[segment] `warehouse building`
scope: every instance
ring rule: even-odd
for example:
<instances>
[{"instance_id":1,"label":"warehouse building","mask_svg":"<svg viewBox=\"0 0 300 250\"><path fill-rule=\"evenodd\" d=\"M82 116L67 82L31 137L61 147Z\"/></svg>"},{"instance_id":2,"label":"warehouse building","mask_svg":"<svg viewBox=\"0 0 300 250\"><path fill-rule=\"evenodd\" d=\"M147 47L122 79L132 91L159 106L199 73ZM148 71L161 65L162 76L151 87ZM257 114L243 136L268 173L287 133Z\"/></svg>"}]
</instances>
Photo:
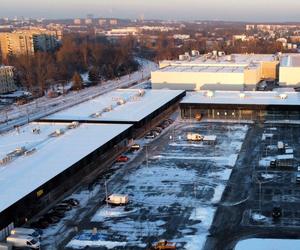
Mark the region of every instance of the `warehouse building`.
<instances>
[{"instance_id":1,"label":"warehouse building","mask_svg":"<svg viewBox=\"0 0 300 250\"><path fill-rule=\"evenodd\" d=\"M131 138L131 124L81 124L75 122L71 123L32 123L1 135L0 146L0 187L1 191L0 196L0 238L4 229L10 225L19 225L24 223L39 211L62 195L67 191L75 187L81 181L83 177L92 174L98 174L105 170L111 163L111 159L114 158L127 146L129 138Z\"/></svg>"},{"instance_id":2,"label":"warehouse building","mask_svg":"<svg viewBox=\"0 0 300 250\"><path fill-rule=\"evenodd\" d=\"M134 124L134 136L140 135L158 122L169 113L173 112L178 106L179 101L185 96L185 91L181 90L151 90L129 89L118 89L88 101L45 117L41 121L65 122L76 121L88 123L101 123L124 124Z\"/></svg>"},{"instance_id":3,"label":"warehouse building","mask_svg":"<svg viewBox=\"0 0 300 250\"><path fill-rule=\"evenodd\" d=\"M278 92L274 91L264 92L247 91L243 92L237 91L199 91L188 94L180 103L181 115L183 119L193 119L199 117L210 119L246 120L254 120L258 121L271 120L281 120L285 119L296 120L300 119L300 92Z\"/></svg>"},{"instance_id":4,"label":"warehouse building","mask_svg":"<svg viewBox=\"0 0 300 250\"><path fill-rule=\"evenodd\" d=\"M179 101L185 96L185 91L173 90L152 90L122 89L113 91L99 97L51 115L39 122L34 122L2 135L0 142L0 187L2 191L0 195L0 237L6 235L7 229L13 225L21 225L45 207L53 202L81 182L83 177L90 175L100 174L109 168L117 155L126 150L128 146L136 136L145 132L149 128L159 122L165 116L173 112L178 106Z\"/></svg>"},{"instance_id":5,"label":"warehouse building","mask_svg":"<svg viewBox=\"0 0 300 250\"><path fill-rule=\"evenodd\" d=\"M282 57L280 64L279 81L280 83L288 85L299 85L300 83L300 56L297 54L290 54Z\"/></svg>"},{"instance_id":6,"label":"warehouse building","mask_svg":"<svg viewBox=\"0 0 300 250\"><path fill-rule=\"evenodd\" d=\"M195 57L188 54L180 56L181 60L175 61L164 61L160 62L160 69L151 73L152 88L157 89L165 88L172 89L199 90L253 90L260 81L266 79L278 79L279 61L279 57L275 55L239 54L235 54L227 56L222 53L218 53L202 55L201 56L194 52Z\"/></svg>"}]
</instances>

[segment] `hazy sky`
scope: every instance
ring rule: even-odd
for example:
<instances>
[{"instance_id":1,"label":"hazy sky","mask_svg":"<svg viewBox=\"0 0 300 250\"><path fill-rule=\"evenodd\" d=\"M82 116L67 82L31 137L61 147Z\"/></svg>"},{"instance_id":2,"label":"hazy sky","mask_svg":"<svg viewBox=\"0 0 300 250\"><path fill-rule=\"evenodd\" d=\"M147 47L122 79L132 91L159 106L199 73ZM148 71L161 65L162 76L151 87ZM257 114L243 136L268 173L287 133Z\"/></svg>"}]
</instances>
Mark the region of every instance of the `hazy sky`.
<instances>
[{"instance_id":1,"label":"hazy sky","mask_svg":"<svg viewBox=\"0 0 300 250\"><path fill-rule=\"evenodd\" d=\"M60 18L64 18L85 17L89 12L96 17L109 17L136 18L142 14L148 19L206 20L231 20L236 21L240 20L251 21L300 21L300 0L1 0L0 5L0 17L12 17L16 16L33 17Z\"/></svg>"}]
</instances>

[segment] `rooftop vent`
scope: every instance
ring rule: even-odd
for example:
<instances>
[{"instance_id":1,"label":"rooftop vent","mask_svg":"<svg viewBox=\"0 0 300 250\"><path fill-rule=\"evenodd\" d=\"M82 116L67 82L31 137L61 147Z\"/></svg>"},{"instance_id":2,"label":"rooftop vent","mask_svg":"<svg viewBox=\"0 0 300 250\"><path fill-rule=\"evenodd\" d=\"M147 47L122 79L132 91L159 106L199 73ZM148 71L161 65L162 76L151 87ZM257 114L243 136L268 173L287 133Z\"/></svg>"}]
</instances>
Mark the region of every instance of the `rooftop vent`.
<instances>
[{"instance_id":1,"label":"rooftop vent","mask_svg":"<svg viewBox=\"0 0 300 250\"><path fill-rule=\"evenodd\" d=\"M240 93L239 96L242 100L243 99L246 97L246 94L244 93Z\"/></svg>"},{"instance_id":2,"label":"rooftop vent","mask_svg":"<svg viewBox=\"0 0 300 250\"><path fill-rule=\"evenodd\" d=\"M112 105L109 106L104 108L103 111L104 112L108 112L112 110L113 110L113 109Z\"/></svg>"},{"instance_id":3,"label":"rooftop vent","mask_svg":"<svg viewBox=\"0 0 300 250\"><path fill-rule=\"evenodd\" d=\"M288 98L288 95L284 93L283 93L279 95L280 99L283 99L281 100L286 99Z\"/></svg>"},{"instance_id":4,"label":"rooftop vent","mask_svg":"<svg viewBox=\"0 0 300 250\"><path fill-rule=\"evenodd\" d=\"M146 90L142 89L137 90L139 91L139 96L144 96L145 95L145 91Z\"/></svg>"},{"instance_id":5,"label":"rooftop vent","mask_svg":"<svg viewBox=\"0 0 300 250\"><path fill-rule=\"evenodd\" d=\"M122 98L120 98L117 102L118 105L124 105L126 102L126 100Z\"/></svg>"},{"instance_id":6,"label":"rooftop vent","mask_svg":"<svg viewBox=\"0 0 300 250\"><path fill-rule=\"evenodd\" d=\"M38 128L33 128L32 131L33 134L40 134L40 129Z\"/></svg>"},{"instance_id":7,"label":"rooftop vent","mask_svg":"<svg viewBox=\"0 0 300 250\"><path fill-rule=\"evenodd\" d=\"M79 122L78 121L74 121L69 125L66 127L69 129L73 129L78 127L79 126Z\"/></svg>"},{"instance_id":8,"label":"rooftop vent","mask_svg":"<svg viewBox=\"0 0 300 250\"><path fill-rule=\"evenodd\" d=\"M59 136L63 134L65 132L61 129L57 129L55 132L56 135Z\"/></svg>"},{"instance_id":9,"label":"rooftop vent","mask_svg":"<svg viewBox=\"0 0 300 250\"><path fill-rule=\"evenodd\" d=\"M6 156L0 160L0 165L4 165L8 163L12 160L12 157L10 156Z\"/></svg>"},{"instance_id":10,"label":"rooftop vent","mask_svg":"<svg viewBox=\"0 0 300 250\"><path fill-rule=\"evenodd\" d=\"M32 148L32 149L25 151L24 155L27 156L32 155L36 150L36 148Z\"/></svg>"},{"instance_id":11,"label":"rooftop vent","mask_svg":"<svg viewBox=\"0 0 300 250\"><path fill-rule=\"evenodd\" d=\"M207 97L212 98L214 96L214 92L212 91L207 91L206 94Z\"/></svg>"}]
</instances>

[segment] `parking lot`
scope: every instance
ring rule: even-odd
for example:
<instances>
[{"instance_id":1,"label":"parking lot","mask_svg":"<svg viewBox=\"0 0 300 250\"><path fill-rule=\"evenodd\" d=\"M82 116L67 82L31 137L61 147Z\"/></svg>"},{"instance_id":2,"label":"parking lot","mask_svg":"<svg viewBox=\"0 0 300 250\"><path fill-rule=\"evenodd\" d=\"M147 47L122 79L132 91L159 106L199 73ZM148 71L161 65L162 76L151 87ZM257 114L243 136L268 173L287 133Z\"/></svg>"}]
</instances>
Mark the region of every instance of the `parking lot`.
<instances>
[{"instance_id":1,"label":"parking lot","mask_svg":"<svg viewBox=\"0 0 300 250\"><path fill-rule=\"evenodd\" d=\"M300 146L299 137L299 127L295 125L281 125L277 126L265 125L264 132L262 137L261 150L262 154L259 161L253 176L254 180L254 186L251 198L253 201L253 205L250 212L246 210L243 223L248 225L263 226L275 226L300 227L300 214L298 211L298 205L300 201L300 185L296 181L297 167L299 163L299 150ZM269 165L270 159L275 158L283 153L278 150L277 145L277 141L282 141L293 149L294 160L290 166L280 167L270 167ZM282 217L278 220L272 219L272 210L274 206L279 206L282 210ZM258 218L253 218L253 214L256 215L261 214L262 216ZM263 135L270 134L268 138Z\"/></svg>"},{"instance_id":2,"label":"parking lot","mask_svg":"<svg viewBox=\"0 0 300 250\"><path fill-rule=\"evenodd\" d=\"M144 249L160 239L166 239L177 243L178 249L199 249L205 242L218 203L234 166L248 129L248 125L235 124L195 123L178 121L164 130L156 139L141 139L137 141L143 148L137 152L125 154L130 158L128 162L114 164L110 172L87 185L83 186L69 196L80 200L80 206L66 213L65 217L59 222L43 230L42 249L56 249L60 248L79 249L88 246L97 249ZM105 204L105 182L109 194L113 193L128 194L130 201L126 207L112 207ZM192 142L187 141L186 136L189 132L198 133L204 135L216 135L216 143Z\"/></svg>"},{"instance_id":3,"label":"parking lot","mask_svg":"<svg viewBox=\"0 0 300 250\"><path fill-rule=\"evenodd\" d=\"M204 249L232 249L240 239L257 237L268 238L280 238L285 239L298 237L300 230L300 214L298 210L300 199L300 185L296 181L296 176L298 172L297 167L299 163L300 133L300 128L298 124L264 123L266 124L254 124L248 132L248 136L245 140L237 162L222 198L221 206L218 207L212 226L210 230L211 236L207 242ZM293 148L293 160L286 163L289 166L276 166L270 167L270 162L276 159L283 158L279 155L285 155L284 151L278 149L278 141L282 141L288 147ZM274 220L272 213L276 207L281 210L281 217Z\"/></svg>"}]
</instances>

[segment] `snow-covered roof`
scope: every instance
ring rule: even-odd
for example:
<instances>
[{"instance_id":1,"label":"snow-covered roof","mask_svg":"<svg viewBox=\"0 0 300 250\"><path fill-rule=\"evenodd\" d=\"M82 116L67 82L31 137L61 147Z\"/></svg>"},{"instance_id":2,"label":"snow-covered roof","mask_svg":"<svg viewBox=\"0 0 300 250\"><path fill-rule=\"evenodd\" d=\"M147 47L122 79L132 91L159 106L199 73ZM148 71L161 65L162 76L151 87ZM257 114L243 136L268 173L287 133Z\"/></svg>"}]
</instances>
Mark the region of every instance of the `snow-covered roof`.
<instances>
[{"instance_id":1,"label":"snow-covered roof","mask_svg":"<svg viewBox=\"0 0 300 250\"><path fill-rule=\"evenodd\" d=\"M67 120L74 121L72 120L84 121L91 120L89 121L122 122L139 122L153 112L183 93L185 91L179 90L150 90L128 89L119 89L114 91L113 91L70 108L43 118L43 120L61 120L63 121Z\"/></svg>"},{"instance_id":2,"label":"snow-covered roof","mask_svg":"<svg viewBox=\"0 0 300 250\"><path fill-rule=\"evenodd\" d=\"M185 66L192 65L202 65L206 64L215 65L244 65L244 66L255 63L268 62L273 62L277 61L277 57L275 55L271 54L230 54L232 55L227 55L219 56L216 58L206 55L201 55L197 57L192 57L187 60L182 61L180 60L166 60L161 62L161 63L173 65L187 65Z\"/></svg>"},{"instance_id":3,"label":"snow-covered roof","mask_svg":"<svg viewBox=\"0 0 300 250\"><path fill-rule=\"evenodd\" d=\"M280 66L283 67L300 67L300 56L297 54L292 54L294 55L288 54L290 55L286 55L281 58Z\"/></svg>"},{"instance_id":4,"label":"snow-covered roof","mask_svg":"<svg viewBox=\"0 0 300 250\"><path fill-rule=\"evenodd\" d=\"M0 212L7 208L48 181L112 139L132 126L131 124L126 124L122 125L116 124L81 124L77 127L69 128L70 123L31 123L16 130L0 135L0 160L10 155L10 160L5 164L0 164Z\"/></svg>"},{"instance_id":5,"label":"snow-covered roof","mask_svg":"<svg viewBox=\"0 0 300 250\"><path fill-rule=\"evenodd\" d=\"M247 91L243 92L237 91L199 91L197 92L192 92L188 94L181 102L183 104L195 103L198 104L229 104L252 105L300 105L300 92L287 92L263 91Z\"/></svg>"},{"instance_id":6,"label":"snow-covered roof","mask_svg":"<svg viewBox=\"0 0 300 250\"><path fill-rule=\"evenodd\" d=\"M219 64L221 65L211 65L213 66L207 65L193 65L189 66L185 65L184 66L180 65L173 65L165 67L156 71L157 72L183 72L202 73L243 73L246 66L244 65L235 65L237 66L231 65L223 65Z\"/></svg>"}]
</instances>

